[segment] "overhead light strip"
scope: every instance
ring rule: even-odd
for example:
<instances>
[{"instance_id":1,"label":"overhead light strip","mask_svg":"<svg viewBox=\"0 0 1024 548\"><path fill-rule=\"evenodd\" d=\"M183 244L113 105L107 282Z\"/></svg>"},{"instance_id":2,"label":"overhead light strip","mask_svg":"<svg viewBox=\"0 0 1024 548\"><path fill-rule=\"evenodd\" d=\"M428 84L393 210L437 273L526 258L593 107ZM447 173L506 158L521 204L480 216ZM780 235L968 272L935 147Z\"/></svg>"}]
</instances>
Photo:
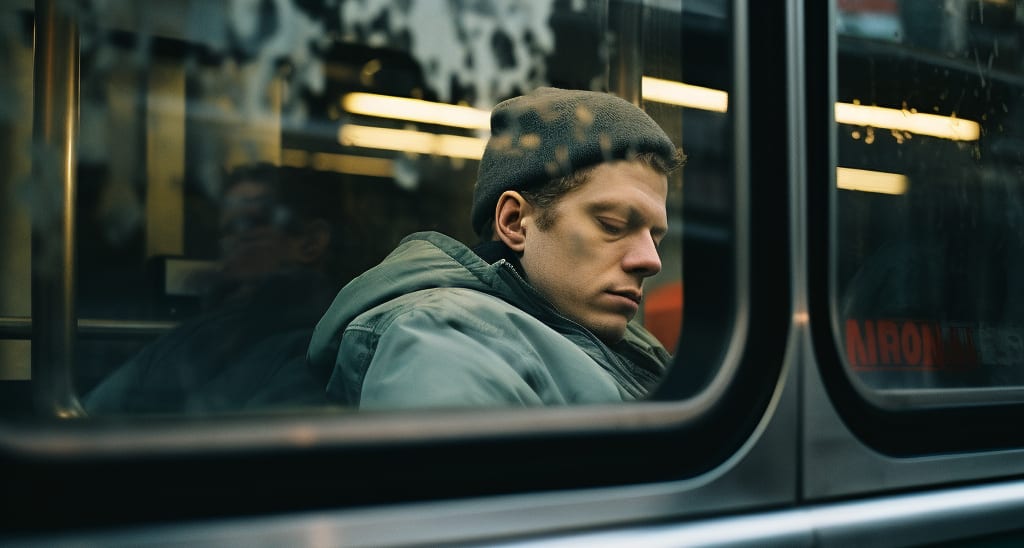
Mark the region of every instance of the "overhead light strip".
<instances>
[{"instance_id":1,"label":"overhead light strip","mask_svg":"<svg viewBox=\"0 0 1024 548\"><path fill-rule=\"evenodd\" d=\"M383 128L346 124L339 129L338 141L344 146L349 146L391 150L421 154L427 154L477 160L482 157L486 143L486 139L432 133L410 130Z\"/></svg>"},{"instance_id":2,"label":"overhead light strip","mask_svg":"<svg viewBox=\"0 0 1024 548\"><path fill-rule=\"evenodd\" d=\"M342 106L344 110L356 114L471 129L489 129L490 112L472 107L446 104L409 98L366 93L349 93L342 97Z\"/></svg>"},{"instance_id":3,"label":"overhead light strip","mask_svg":"<svg viewBox=\"0 0 1024 548\"><path fill-rule=\"evenodd\" d=\"M838 123L896 130L960 141L973 141L980 139L980 125L976 122L955 117L921 113L898 109L846 103L835 103L835 118Z\"/></svg>"},{"instance_id":4,"label":"overhead light strip","mask_svg":"<svg viewBox=\"0 0 1024 548\"><path fill-rule=\"evenodd\" d=\"M477 130L489 130L490 111L464 106L450 105L422 100L365 93L349 93L342 98L342 106L347 111L357 114ZM980 139L980 125L976 122L949 116L919 113L906 110L837 102L835 106L835 116L837 123L896 130L960 141L971 141ZM345 124L339 134L339 140L348 145L427 154L435 154L470 159L479 159L486 144L484 139L405 130L378 128ZM718 112L726 112L728 108L728 92L645 76L641 79L644 100Z\"/></svg>"},{"instance_id":5,"label":"overhead light strip","mask_svg":"<svg viewBox=\"0 0 1024 548\"><path fill-rule=\"evenodd\" d=\"M641 85L642 95L645 100L722 113L726 112L728 107L728 93L724 91L651 77L643 76Z\"/></svg>"},{"instance_id":6,"label":"overhead light strip","mask_svg":"<svg viewBox=\"0 0 1024 548\"><path fill-rule=\"evenodd\" d=\"M841 167L837 167L837 188L841 189L895 195L906 194L909 184L908 178L901 174L875 171Z\"/></svg>"},{"instance_id":7,"label":"overhead light strip","mask_svg":"<svg viewBox=\"0 0 1024 548\"><path fill-rule=\"evenodd\" d=\"M341 105L344 110L354 114L463 128L488 130L490 126L490 111L466 106L448 104L409 98L359 92L343 95ZM728 106L728 92L662 79L644 76L642 80L643 99L651 101L725 113Z\"/></svg>"}]
</instances>

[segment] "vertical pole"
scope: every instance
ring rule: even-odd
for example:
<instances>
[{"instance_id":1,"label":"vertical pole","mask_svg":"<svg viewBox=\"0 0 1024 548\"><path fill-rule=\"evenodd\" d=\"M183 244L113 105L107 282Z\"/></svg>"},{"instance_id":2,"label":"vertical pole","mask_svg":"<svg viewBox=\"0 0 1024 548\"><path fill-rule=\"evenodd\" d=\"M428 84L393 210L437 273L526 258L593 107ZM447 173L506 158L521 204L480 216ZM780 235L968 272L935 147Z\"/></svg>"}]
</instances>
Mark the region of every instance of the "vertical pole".
<instances>
[{"instance_id":1,"label":"vertical pole","mask_svg":"<svg viewBox=\"0 0 1024 548\"><path fill-rule=\"evenodd\" d=\"M79 40L77 24L70 15L59 8L57 0L35 0L33 142L32 177L35 197L32 224L32 351L31 368L34 403L39 414L64 418L83 415L75 394L73 379L73 363L76 333L75 284L75 203L79 99Z\"/></svg>"},{"instance_id":2,"label":"vertical pole","mask_svg":"<svg viewBox=\"0 0 1024 548\"><path fill-rule=\"evenodd\" d=\"M640 107L642 98L641 87L644 42L642 33L644 20L645 6L639 1L611 0L607 8L608 33L611 40L608 63L608 91Z\"/></svg>"},{"instance_id":3,"label":"vertical pole","mask_svg":"<svg viewBox=\"0 0 1024 548\"><path fill-rule=\"evenodd\" d=\"M645 8L642 1L610 0L607 10L607 29L612 42L609 49L608 70L608 91L642 108L642 77L644 54L644 36L643 36ZM635 319L642 324L645 317L645 309L641 307Z\"/></svg>"}]
</instances>

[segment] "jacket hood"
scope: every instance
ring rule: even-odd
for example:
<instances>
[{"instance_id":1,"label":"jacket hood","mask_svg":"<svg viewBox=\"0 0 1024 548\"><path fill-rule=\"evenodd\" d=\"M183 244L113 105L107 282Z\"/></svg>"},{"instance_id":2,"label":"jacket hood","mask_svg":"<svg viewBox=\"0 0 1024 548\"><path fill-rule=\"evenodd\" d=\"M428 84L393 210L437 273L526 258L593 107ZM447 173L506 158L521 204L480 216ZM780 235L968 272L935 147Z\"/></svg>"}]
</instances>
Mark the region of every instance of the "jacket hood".
<instances>
[{"instance_id":1,"label":"jacket hood","mask_svg":"<svg viewBox=\"0 0 1024 548\"><path fill-rule=\"evenodd\" d=\"M484 261L471 249L451 237L435 232L418 232L405 237L396 249L379 264L356 278L343 287L313 332L307 359L315 371L330 370L333 366L342 335L348 324L363 313L400 296L420 290L443 287L456 287L473 289L492 294L499 294L495 284L501 284L493 266Z\"/></svg>"}]
</instances>

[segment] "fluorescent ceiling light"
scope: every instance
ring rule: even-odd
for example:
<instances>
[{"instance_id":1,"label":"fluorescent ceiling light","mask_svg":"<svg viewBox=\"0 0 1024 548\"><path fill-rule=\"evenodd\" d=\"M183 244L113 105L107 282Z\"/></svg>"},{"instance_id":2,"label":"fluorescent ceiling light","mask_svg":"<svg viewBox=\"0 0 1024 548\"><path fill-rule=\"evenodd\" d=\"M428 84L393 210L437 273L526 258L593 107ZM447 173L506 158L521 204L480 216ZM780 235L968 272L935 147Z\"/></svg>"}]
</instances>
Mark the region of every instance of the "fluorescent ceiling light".
<instances>
[{"instance_id":1,"label":"fluorescent ceiling light","mask_svg":"<svg viewBox=\"0 0 1024 548\"><path fill-rule=\"evenodd\" d=\"M438 155L477 160L482 157L486 143L485 139L424 132L409 130L382 128L345 124L340 129L338 138L340 145L391 150L414 153Z\"/></svg>"},{"instance_id":2,"label":"fluorescent ceiling light","mask_svg":"<svg viewBox=\"0 0 1024 548\"><path fill-rule=\"evenodd\" d=\"M489 130L490 126L490 111L466 106L452 105L416 99L357 92L344 95L341 101L342 109L355 114L464 128ZM647 100L718 112L727 112L728 92L667 80L644 76L642 80L643 99Z\"/></svg>"},{"instance_id":3,"label":"fluorescent ceiling light","mask_svg":"<svg viewBox=\"0 0 1024 548\"><path fill-rule=\"evenodd\" d=\"M490 111L464 106L452 105L415 99L364 93L348 93L342 99L343 110L357 114L472 129L489 129Z\"/></svg>"},{"instance_id":4,"label":"fluorescent ceiling light","mask_svg":"<svg viewBox=\"0 0 1024 548\"><path fill-rule=\"evenodd\" d=\"M835 116L838 123L906 131L919 134L955 140L964 140L969 141L978 140L980 136L980 125L976 122L954 117L912 112L905 110L845 103L835 103Z\"/></svg>"},{"instance_id":5,"label":"fluorescent ceiling light","mask_svg":"<svg viewBox=\"0 0 1024 548\"><path fill-rule=\"evenodd\" d=\"M841 189L895 195L905 194L910 183L905 175L900 174L840 167L837 167L837 187Z\"/></svg>"},{"instance_id":6,"label":"fluorescent ceiling light","mask_svg":"<svg viewBox=\"0 0 1024 548\"><path fill-rule=\"evenodd\" d=\"M451 105L415 99L366 93L348 93L342 99L342 106L347 111L357 114L470 129L489 130L490 111L466 106ZM980 139L980 125L976 122L955 117L921 113L898 109L845 103L835 103L835 116L838 123L904 131L948 139L972 141ZM642 95L645 100L725 113L728 107L728 92L647 76L642 76Z\"/></svg>"},{"instance_id":7,"label":"fluorescent ceiling light","mask_svg":"<svg viewBox=\"0 0 1024 548\"><path fill-rule=\"evenodd\" d=\"M921 113L898 109L836 102L835 109L836 122L841 123L904 131L954 140L974 141L980 139L980 125L976 122L955 117ZM653 101L718 112L726 112L728 104L728 92L645 76L642 79L642 95L645 100Z\"/></svg>"},{"instance_id":8,"label":"fluorescent ceiling light","mask_svg":"<svg viewBox=\"0 0 1024 548\"><path fill-rule=\"evenodd\" d=\"M718 112L726 112L728 105L728 92L667 80L643 76L641 88L643 98L647 100Z\"/></svg>"}]
</instances>

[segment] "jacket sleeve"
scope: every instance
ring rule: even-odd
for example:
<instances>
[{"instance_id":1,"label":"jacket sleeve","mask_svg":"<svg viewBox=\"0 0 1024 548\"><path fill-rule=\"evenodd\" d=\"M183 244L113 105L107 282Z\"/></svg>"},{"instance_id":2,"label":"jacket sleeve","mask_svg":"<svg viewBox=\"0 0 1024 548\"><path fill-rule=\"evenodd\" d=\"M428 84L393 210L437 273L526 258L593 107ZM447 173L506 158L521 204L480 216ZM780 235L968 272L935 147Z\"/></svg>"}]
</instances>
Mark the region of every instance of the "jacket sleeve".
<instances>
[{"instance_id":1,"label":"jacket sleeve","mask_svg":"<svg viewBox=\"0 0 1024 548\"><path fill-rule=\"evenodd\" d=\"M531 406L551 403L553 382L536 351L515 332L511 323L503 331L501 322L486 322L467 314L454 314L429 307L409 310L397 316L378 334L345 332L339 354L344 361L346 355L356 362L345 366L350 373L344 381L359 385L358 393L352 393L349 399L355 399L360 409L380 409L460 407Z\"/></svg>"}]
</instances>

